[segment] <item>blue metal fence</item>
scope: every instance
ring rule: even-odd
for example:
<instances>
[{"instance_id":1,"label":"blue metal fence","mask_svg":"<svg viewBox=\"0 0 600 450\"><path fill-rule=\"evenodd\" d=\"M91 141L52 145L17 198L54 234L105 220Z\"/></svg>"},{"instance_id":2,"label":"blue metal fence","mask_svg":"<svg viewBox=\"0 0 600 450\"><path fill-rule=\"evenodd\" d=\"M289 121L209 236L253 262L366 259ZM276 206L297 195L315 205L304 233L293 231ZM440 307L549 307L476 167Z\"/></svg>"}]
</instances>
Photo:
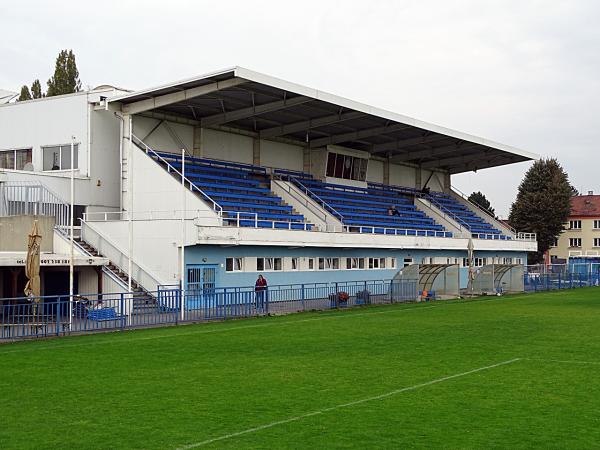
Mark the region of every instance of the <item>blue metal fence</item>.
<instances>
[{"instance_id":1,"label":"blue metal fence","mask_svg":"<svg viewBox=\"0 0 600 450\"><path fill-rule=\"evenodd\" d=\"M115 330L224 319L289 313L303 311L350 307L368 304L380 304L413 301L417 298L417 284L413 281L374 280L376 281L339 282L273 286L257 291L254 287L234 288L218 288L182 291L177 286L161 286L157 291L146 294L129 293L79 295L72 298L68 296L56 296L33 298L0 299L0 340L57 336L75 333L87 333L106 330Z\"/></svg>"},{"instance_id":2,"label":"blue metal fence","mask_svg":"<svg viewBox=\"0 0 600 450\"><path fill-rule=\"evenodd\" d=\"M578 273L526 273L524 276L524 287L526 292L533 292L577 288L581 287L600 286L600 271L596 272Z\"/></svg>"}]
</instances>

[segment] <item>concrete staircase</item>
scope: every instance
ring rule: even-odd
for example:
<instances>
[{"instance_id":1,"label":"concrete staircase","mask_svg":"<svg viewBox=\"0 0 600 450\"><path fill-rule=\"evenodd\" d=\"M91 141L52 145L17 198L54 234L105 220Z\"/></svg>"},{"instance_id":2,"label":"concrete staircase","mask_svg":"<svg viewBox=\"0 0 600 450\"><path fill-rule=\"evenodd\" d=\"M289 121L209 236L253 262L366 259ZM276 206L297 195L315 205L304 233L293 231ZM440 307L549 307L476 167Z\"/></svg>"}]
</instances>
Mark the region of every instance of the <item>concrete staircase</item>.
<instances>
[{"instance_id":1,"label":"concrete staircase","mask_svg":"<svg viewBox=\"0 0 600 450\"><path fill-rule=\"evenodd\" d=\"M132 314L136 315L153 314L157 312L158 308L156 299L140 285L136 281L132 279L133 305L133 310ZM113 275L122 281L124 286L128 286L128 278L127 274L112 262L110 260L109 264L105 266ZM76 242L81 248L91 256L100 257L104 257L95 248L80 238L76 238Z\"/></svg>"}]
</instances>

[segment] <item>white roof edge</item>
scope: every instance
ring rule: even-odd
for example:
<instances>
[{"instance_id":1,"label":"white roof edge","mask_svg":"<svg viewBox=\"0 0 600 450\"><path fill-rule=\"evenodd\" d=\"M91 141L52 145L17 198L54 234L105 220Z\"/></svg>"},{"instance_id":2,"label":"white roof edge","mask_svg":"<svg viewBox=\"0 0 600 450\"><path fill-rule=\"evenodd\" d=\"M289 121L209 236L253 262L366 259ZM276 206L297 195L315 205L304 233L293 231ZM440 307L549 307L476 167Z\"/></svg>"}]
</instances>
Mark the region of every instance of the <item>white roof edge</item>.
<instances>
[{"instance_id":1,"label":"white roof edge","mask_svg":"<svg viewBox=\"0 0 600 450\"><path fill-rule=\"evenodd\" d=\"M168 88L187 83L197 81L214 76L232 72L234 76L313 98L372 115L424 129L433 132L446 135L454 138L471 142L534 160L540 159L540 155L507 145L496 142L477 136L461 132L375 107L339 96L257 72L238 66L228 68L142 90L116 96L108 99L109 102L115 102L126 98L148 93L158 90Z\"/></svg>"},{"instance_id":2,"label":"white roof edge","mask_svg":"<svg viewBox=\"0 0 600 450\"><path fill-rule=\"evenodd\" d=\"M135 91L109 98L108 101L111 102L118 101L126 98L153 92L159 90L173 87L191 82L197 81L219 75L222 75L226 73L231 72L235 75L237 67L232 67L224 69L215 71L196 76L178 80L174 82L167 83L144 89Z\"/></svg>"},{"instance_id":3,"label":"white roof edge","mask_svg":"<svg viewBox=\"0 0 600 450\"><path fill-rule=\"evenodd\" d=\"M462 140L464 140L483 145L532 159L540 159L540 155L487 139L454 130L441 126L433 124L410 117L375 107L339 96L307 87L246 69L241 67L235 67L235 75L248 80L262 83L310 97L376 116L446 135Z\"/></svg>"}]
</instances>

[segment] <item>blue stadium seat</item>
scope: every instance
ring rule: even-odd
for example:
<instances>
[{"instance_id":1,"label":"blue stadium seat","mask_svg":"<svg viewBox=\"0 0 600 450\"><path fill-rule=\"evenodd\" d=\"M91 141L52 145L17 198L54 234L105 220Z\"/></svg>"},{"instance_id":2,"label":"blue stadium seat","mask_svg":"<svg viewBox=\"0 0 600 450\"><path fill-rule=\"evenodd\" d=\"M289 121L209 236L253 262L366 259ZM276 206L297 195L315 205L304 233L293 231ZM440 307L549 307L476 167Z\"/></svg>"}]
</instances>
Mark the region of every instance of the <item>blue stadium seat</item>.
<instances>
[{"instance_id":1,"label":"blue stadium seat","mask_svg":"<svg viewBox=\"0 0 600 450\"><path fill-rule=\"evenodd\" d=\"M223 218L224 224L238 226L268 228L303 230L311 230L313 225L305 223L304 215L295 213L292 207L284 204L282 199L274 194L270 188L270 180L264 168L247 164L192 157L185 156L185 175L187 179L223 209ZM161 152L152 157L162 165L169 164L171 173L178 177L177 171L181 171L183 165L180 154Z\"/></svg>"}]
</instances>

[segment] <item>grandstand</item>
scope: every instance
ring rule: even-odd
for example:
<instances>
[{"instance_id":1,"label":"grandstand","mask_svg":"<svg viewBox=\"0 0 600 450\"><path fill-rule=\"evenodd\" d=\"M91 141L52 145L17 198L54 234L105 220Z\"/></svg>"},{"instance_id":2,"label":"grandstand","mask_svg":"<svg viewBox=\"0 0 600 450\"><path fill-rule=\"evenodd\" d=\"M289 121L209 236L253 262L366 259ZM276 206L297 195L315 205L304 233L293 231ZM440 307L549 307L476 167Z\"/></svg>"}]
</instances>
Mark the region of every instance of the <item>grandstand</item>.
<instances>
[{"instance_id":1,"label":"grandstand","mask_svg":"<svg viewBox=\"0 0 600 450\"><path fill-rule=\"evenodd\" d=\"M147 292L183 283L184 289L220 289L253 286L259 272L267 278L270 285L315 282L392 280L401 268L411 264L439 264L459 266L461 288L466 287L470 244L474 250L473 264L478 267L493 264L525 264L527 252L536 249L535 235L512 229L470 203L452 187L451 175L532 160L538 156L515 148L383 110L238 67L134 92L105 86L77 94L0 105L0 217L44 215L54 220L45 238L49 246L42 260L42 293L65 293L64 274L69 261L67 231L71 173L74 177L74 211L76 219L76 288L79 293L120 292L134 287ZM0 295L7 298L23 291L24 247L11 245L1 243Z\"/></svg>"}]
</instances>

